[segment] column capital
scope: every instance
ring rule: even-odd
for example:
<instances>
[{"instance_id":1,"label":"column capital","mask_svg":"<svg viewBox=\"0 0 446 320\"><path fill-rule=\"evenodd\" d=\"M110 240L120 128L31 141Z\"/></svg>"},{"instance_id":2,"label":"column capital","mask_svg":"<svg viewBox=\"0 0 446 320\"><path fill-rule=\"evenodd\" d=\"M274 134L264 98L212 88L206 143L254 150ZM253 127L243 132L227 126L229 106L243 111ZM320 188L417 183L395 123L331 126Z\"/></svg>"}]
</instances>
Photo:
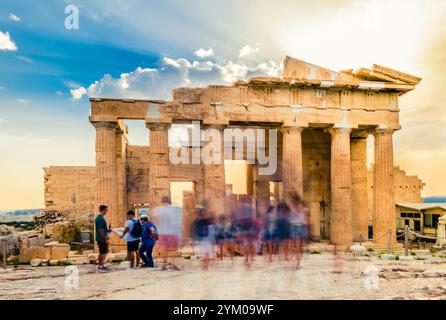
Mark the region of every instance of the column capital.
<instances>
[{"instance_id":1,"label":"column capital","mask_svg":"<svg viewBox=\"0 0 446 320\"><path fill-rule=\"evenodd\" d=\"M171 123L169 122L146 122L146 128L152 131L167 131L171 127Z\"/></svg>"},{"instance_id":2,"label":"column capital","mask_svg":"<svg viewBox=\"0 0 446 320\"><path fill-rule=\"evenodd\" d=\"M352 127L344 126L338 126L334 125L326 129L326 132L330 133L332 136L337 134L346 133L344 134L349 134L351 133L353 129Z\"/></svg>"},{"instance_id":3,"label":"column capital","mask_svg":"<svg viewBox=\"0 0 446 320\"><path fill-rule=\"evenodd\" d=\"M378 126L372 130L372 134L376 136L377 135L392 135L395 131L400 130L401 127L400 126L396 127L385 125L380 125Z\"/></svg>"},{"instance_id":4,"label":"column capital","mask_svg":"<svg viewBox=\"0 0 446 320\"><path fill-rule=\"evenodd\" d=\"M99 129L100 128L114 130L118 128L118 122L112 121L94 121L96 122L91 122L95 129Z\"/></svg>"},{"instance_id":5,"label":"column capital","mask_svg":"<svg viewBox=\"0 0 446 320\"><path fill-rule=\"evenodd\" d=\"M284 122L280 128L281 132L284 133L297 132L301 132L306 128L308 128L308 125L302 123L288 122Z\"/></svg>"}]
</instances>

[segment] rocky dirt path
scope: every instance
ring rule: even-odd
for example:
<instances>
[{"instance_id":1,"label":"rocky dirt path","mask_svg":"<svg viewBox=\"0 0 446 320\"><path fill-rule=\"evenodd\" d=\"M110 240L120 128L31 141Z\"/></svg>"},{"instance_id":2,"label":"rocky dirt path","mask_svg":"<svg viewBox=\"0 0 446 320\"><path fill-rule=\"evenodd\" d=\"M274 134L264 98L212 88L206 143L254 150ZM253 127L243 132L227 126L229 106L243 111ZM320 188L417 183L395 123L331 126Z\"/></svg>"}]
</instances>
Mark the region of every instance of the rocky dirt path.
<instances>
[{"instance_id":1,"label":"rocky dirt path","mask_svg":"<svg viewBox=\"0 0 446 320\"><path fill-rule=\"evenodd\" d=\"M219 262L208 271L201 270L199 260L178 259L178 264L182 266L182 271L151 269L126 270L123 265L113 265L109 273L98 273L93 266L79 266L79 290L68 290L65 285L65 271L63 267L22 268L18 270L0 271L0 299L228 299L446 299L446 261L433 263L425 261L382 261L375 257L367 257L355 258L348 254L333 255L328 254L306 254L299 270L291 270L290 262L265 263L262 257L258 257L252 269L248 271L244 265L242 258L238 258L232 263L228 260Z\"/></svg>"}]
</instances>

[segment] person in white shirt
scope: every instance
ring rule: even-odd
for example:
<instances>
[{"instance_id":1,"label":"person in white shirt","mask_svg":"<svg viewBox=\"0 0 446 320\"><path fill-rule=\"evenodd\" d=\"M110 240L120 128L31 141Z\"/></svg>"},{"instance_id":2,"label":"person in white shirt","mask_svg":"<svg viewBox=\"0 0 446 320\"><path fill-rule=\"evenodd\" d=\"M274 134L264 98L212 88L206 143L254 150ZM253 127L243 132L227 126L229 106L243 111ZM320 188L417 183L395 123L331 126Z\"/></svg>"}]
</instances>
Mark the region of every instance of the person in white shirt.
<instances>
[{"instance_id":1,"label":"person in white shirt","mask_svg":"<svg viewBox=\"0 0 446 320\"><path fill-rule=\"evenodd\" d=\"M125 224L125 229L122 238L126 241L127 245L128 258L130 262L130 268L135 268L139 267L140 257L138 252L142 230L141 222L137 219L135 219L135 211L131 210L127 212L127 220Z\"/></svg>"}]
</instances>

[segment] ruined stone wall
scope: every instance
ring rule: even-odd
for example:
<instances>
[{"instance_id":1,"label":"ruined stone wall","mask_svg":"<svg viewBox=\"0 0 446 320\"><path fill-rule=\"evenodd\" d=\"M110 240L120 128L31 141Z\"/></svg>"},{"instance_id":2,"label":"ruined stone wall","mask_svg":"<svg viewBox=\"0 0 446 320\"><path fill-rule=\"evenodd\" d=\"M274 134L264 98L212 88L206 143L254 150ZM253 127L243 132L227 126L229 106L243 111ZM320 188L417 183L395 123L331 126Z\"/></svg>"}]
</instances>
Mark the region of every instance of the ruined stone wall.
<instances>
[{"instance_id":1,"label":"ruined stone wall","mask_svg":"<svg viewBox=\"0 0 446 320\"><path fill-rule=\"evenodd\" d=\"M398 167L394 167L395 201L396 203L401 202L418 203L423 201L421 194L421 192L425 184L421 179L416 176L407 175L406 172ZM369 220L371 223L371 219L373 210L373 169L369 169L368 172L367 185L368 183L368 202Z\"/></svg>"},{"instance_id":2,"label":"ruined stone wall","mask_svg":"<svg viewBox=\"0 0 446 320\"><path fill-rule=\"evenodd\" d=\"M149 146L139 146L127 145L127 157L126 159L127 163L126 167L127 169L127 200L128 206L132 206L134 204L149 204Z\"/></svg>"},{"instance_id":3,"label":"ruined stone wall","mask_svg":"<svg viewBox=\"0 0 446 320\"><path fill-rule=\"evenodd\" d=\"M319 238L325 239L329 238L329 218L330 210L329 206L330 200L330 165L331 143L331 135L320 130L310 129L305 129L302 133L303 159L303 182L304 198L310 211L312 226L312 237L317 240Z\"/></svg>"},{"instance_id":4,"label":"ruined stone wall","mask_svg":"<svg viewBox=\"0 0 446 320\"><path fill-rule=\"evenodd\" d=\"M394 171L395 183L395 194L396 202L423 202L423 199L421 195L421 192L425 184L423 181L416 176L411 176L407 175L405 171L400 169L399 167L396 167Z\"/></svg>"},{"instance_id":5,"label":"ruined stone wall","mask_svg":"<svg viewBox=\"0 0 446 320\"><path fill-rule=\"evenodd\" d=\"M44 187L45 209L50 210L57 210L65 213L69 219L73 219L80 224L90 225L89 216L95 212L94 203L95 205L95 167L73 166L53 166L44 169Z\"/></svg>"}]
</instances>

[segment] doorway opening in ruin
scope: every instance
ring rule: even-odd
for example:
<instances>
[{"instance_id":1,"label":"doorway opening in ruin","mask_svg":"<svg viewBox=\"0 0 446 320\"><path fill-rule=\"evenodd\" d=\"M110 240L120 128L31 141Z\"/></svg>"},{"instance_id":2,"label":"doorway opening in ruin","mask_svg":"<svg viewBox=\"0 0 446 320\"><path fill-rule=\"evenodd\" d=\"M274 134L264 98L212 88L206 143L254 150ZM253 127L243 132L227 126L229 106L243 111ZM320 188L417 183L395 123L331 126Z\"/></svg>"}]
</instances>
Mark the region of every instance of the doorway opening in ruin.
<instances>
[{"instance_id":1,"label":"doorway opening in ruin","mask_svg":"<svg viewBox=\"0 0 446 320\"><path fill-rule=\"evenodd\" d=\"M196 216L195 212L196 204L195 183L192 181L170 181L170 189L172 205L176 206L181 208L182 220L181 230L181 234L182 244L187 243L190 239L190 228Z\"/></svg>"},{"instance_id":2,"label":"doorway opening in ruin","mask_svg":"<svg viewBox=\"0 0 446 320\"><path fill-rule=\"evenodd\" d=\"M194 182L190 181L174 181L170 182L170 189L171 199L172 205L174 205L182 208L184 204L184 199L185 193L194 193L195 189Z\"/></svg>"},{"instance_id":3,"label":"doorway opening in ruin","mask_svg":"<svg viewBox=\"0 0 446 320\"><path fill-rule=\"evenodd\" d=\"M270 200L270 204L276 206L283 199L282 190L282 182L280 181L270 181L269 184L269 190L270 194L269 198Z\"/></svg>"},{"instance_id":4,"label":"doorway opening in ruin","mask_svg":"<svg viewBox=\"0 0 446 320\"><path fill-rule=\"evenodd\" d=\"M226 189L230 194L239 195L252 195L253 182L252 177L252 165L248 164L247 160L225 160L225 182L227 187Z\"/></svg>"}]
</instances>

